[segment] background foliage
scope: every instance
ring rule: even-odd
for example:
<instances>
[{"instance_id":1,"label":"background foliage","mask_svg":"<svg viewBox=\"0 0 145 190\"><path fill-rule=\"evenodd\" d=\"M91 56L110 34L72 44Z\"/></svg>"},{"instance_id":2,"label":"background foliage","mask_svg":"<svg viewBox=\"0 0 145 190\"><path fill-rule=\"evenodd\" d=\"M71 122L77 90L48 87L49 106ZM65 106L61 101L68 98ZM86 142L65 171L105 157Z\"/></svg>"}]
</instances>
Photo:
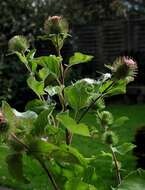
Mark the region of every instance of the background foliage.
<instances>
[{"instance_id":1,"label":"background foliage","mask_svg":"<svg viewBox=\"0 0 145 190\"><path fill-rule=\"evenodd\" d=\"M40 45L39 40L34 41L34 37L42 34L43 20L50 15L60 14L65 16L68 20L71 25L85 24L90 23L96 23L97 20L106 19L125 18L132 17L135 15L143 15L145 11L145 1L141 0L140 1L132 0L133 1L127 0L91 0L87 1L81 0L58 0L19 0L1 0L0 3L0 53L0 81L1 87L0 96L0 100L5 98L13 103L16 107L23 104L25 100L21 101L24 97L23 95L24 91L27 100L27 89L25 81L24 67L21 64L17 64L15 59L12 59L6 56L7 52L7 43L9 39L13 36L17 34L22 34L28 37L33 47L37 47L38 51L38 54L47 54L48 52L44 50L45 42L44 45ZM20 101L16 103L16 97L19 97ZM21 86L19 94L17 90ZM48 51L54 50L51 47Z\"/></svg>"}]
</instances>

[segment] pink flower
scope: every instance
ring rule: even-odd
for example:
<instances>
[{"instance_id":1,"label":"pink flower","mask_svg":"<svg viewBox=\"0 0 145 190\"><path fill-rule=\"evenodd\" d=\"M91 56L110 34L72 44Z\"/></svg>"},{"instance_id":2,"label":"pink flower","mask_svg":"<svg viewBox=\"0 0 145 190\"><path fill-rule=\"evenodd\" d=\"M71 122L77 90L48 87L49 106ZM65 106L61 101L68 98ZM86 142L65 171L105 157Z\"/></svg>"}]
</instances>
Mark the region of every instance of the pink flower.
<instances>
[{"instance_id":1,"label":"pink flower","mask_svg":"<svg viewBox=\"0 0 145 190\"><path fill-rule=\"evenodd\" d=\"M4 123L5 121L5 119L3 114L0 110L0 123Z\"/></svg>"},{"instance_id":2,"label":"pink flower","mask_svg":"<svg viewBox=\"0 0 145 190\"><path fill-rule=\"evenodd\" d=\"M124 56L122 57L120 57L116 58L112 65L113 66L107 66L112 72L114 79L120 80L121 79L127 79L128 77L132 78L132 81L136 75L138 70L137 63L132 59L128 57Z\"/></svg>"},{"instance_id":3,"label":"pink flower","mask_svg":"<svg viewBox=\"0 0 145 190\"><path fill-rule=\"evenodd\" d=\"M124 55L123 60L123 61L128 67L133 68L137 68L137 63L132 59L128 57L125 57Z\"/></svg>"},{"instance_id":4,"label":"pink flower","mask_svg":"<svg viewBox=\"0 0 145 190\"><path fill-rule=\"evenodd\" d=\"M63 18L60 16L51 16L53 17L49 17L48 20L50 21L51 20L52 21L57 22Z\"/></svg>"}]
</instances>

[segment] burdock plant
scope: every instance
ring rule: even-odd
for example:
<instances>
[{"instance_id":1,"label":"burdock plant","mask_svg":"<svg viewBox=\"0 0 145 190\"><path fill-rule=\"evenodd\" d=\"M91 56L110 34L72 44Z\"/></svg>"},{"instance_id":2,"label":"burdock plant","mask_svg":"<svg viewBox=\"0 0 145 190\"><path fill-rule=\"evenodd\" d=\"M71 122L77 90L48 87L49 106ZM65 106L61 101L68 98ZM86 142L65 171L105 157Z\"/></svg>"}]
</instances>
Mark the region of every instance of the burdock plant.
<instances>
[{"instance_id":1,"label":"burdock plant","mask_svg":"<svg viewBox=\"0 0 145 190\"><path fill-rule=\"evenodd\" d=\"M25 183L31 181L23 171L23 157L29 157L36 160L40 165L48 177L48 186L44 189L67 190L107 190L111 188L105 184L105 178L101 179L99 170L95 170L94 162L100 162L100 159L112 160L111 168L106 168L105 171L112 169L114 180L113 189L120 190L130 189L137 190L136 187L140 190L144 189L141 183L144 172L140 170L139 172L133 172L126 177L125 176L119 160L121 155L125 160L125 154L134 148L133 144L125 142L121 145L118 137L116 127L120 127L128 118L124 116L115 120L112 114L105 109L105 98L118 94L122 94L126 93L126 86L130 81L134 80L137 70L137 64L131 58L125 57L117 58L111 66L106 66L110 69L110 73L103 74L98 79L86 78L74 82L68 81L67 77L73 70L73 65L84 64L92 60L93 56L83 54L79 52L75 52L70 58L67 64L63 64L63 58L61 55L61 48L63 47L65 40L69 35L68 23L63 17L59 16L48 17L44 25L45 34L42 39L50 40L56 48L56 55L48 55L35 57L36 49L31 50L28 42L26 38L22 36L16 36L9 40L9 49L11 53L16 54L28 70L28 76L27 83L30 89L36 94L36 98L28 102L23 113L19 112L10 106L7 102L3 101L1 110L0 131L2 142L5 143L10 150L10 154L7 156L6 160L10 174L16 179ZM94 141L97 150L98 141L107 147L95 155L85 157L73 144L74 136L88 138L92 143L94 148ZM97 121L92 125L85 121L89 112ZM140 183L138 183L138 179L140 175ZM81 147L85 146L85 142Z\"/></svg>"}]
</instances>

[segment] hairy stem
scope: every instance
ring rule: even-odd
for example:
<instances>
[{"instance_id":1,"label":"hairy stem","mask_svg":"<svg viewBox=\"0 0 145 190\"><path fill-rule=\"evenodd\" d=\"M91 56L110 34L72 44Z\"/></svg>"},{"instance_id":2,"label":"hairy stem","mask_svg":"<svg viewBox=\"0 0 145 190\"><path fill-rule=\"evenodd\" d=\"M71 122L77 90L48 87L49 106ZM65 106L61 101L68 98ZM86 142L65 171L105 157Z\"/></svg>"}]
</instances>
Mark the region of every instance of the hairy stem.
<instances>
[{"instance_id":1,"label":"hairy stem","mask_svg":"<svg viewBox=\"0 0 145 190\"><path fill-rule=\"evenodd\" d=\"M118 163L115 153L112 148L112 146L110 146L110 148L113 158L115 166L116 172L117 181L118 185L121 184L121 175L119 170Z\"/></svg>"}]
</instances>

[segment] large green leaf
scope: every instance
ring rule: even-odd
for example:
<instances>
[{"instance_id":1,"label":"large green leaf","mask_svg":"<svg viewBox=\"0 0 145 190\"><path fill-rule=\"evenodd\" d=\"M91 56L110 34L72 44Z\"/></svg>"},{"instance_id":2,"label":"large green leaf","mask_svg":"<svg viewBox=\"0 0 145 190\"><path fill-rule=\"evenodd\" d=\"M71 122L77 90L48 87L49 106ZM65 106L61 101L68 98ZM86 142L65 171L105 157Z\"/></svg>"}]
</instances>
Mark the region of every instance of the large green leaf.
<instances>
[{"instance_id":1,"label":"large green leaf","mask_svg":"<svg viewBox=\"0 0 145 190\"><path fill-rule=\"evenodd\" d=\"M85 167L88 165L88 160L75 148L71 146L64 144L60 146L58 150L53 152L52 155L53 158L54 156L54 159L62 163L62 162L65 163L71 163L80 164Z\"/></svg>"},{"instance_id":2,"label":"large green leaf","mask_svg":"<svg viewBox=\"0 0 145 190\"><path fill-rule=\"evenodd\" d=\"M57 115L57 119L64 125L64 127L71 131L72 133L84 136L90 136L88 126L87 126L84 124L83 123L77 124L75 120L69 116L67 112L63 113Z\"/></svg>"},{"instance_id":3,"label":"large green leaf","mask_svg":"<svg viewBox=\"0 0 145 190\"><path fill-rule=\"evenodd\" d=\"M38 96L43 95L45 94L44 89L44 82L42 81L38 81L34 78L36 77L31 76L27 79L27 83L31 90L32 89Z\"/></svg>"},{"instance_id":4,"label":"large green leaf","mask_svg":"<svg viewBox=\"0 0 145 190\"><path fill-rule=\"evenodd\" d=\"M52 152L57 150L60 148L55 145L47 142L42 139L39 139L31 137L29 137L28 140L28 145L29 147L28 154L40 156L43 155L48 157Z\"/></svg>"},{"instance_id":5,"label":"large green leaf","mask_svg":"<svg viewBox=\"0 0 145 190\"><path fill-rule=\"evenodd\" d=\"M71 58L70 56L69 62L69 66L75 65L78 64L87 62L92 60L93 56L83 54L79 52L76 52Z\"/></svg>"},{"instance_id":6,"label":"large green leaf","mask_svg":"<svg viewBox=\"0 0 145 190\"><path fill-rule=\"evenodd\" d=\"M120 154L120 155L124 155L128 152L132 150L132 149L136 147L134 144L130 143L123 143L123 144L116 147L113 147L114 152L116 152Z\"/></svg>"},{"instance_id":7,"label":"large green leaf","mask_svg":"<svg viewBox=\"0 0 145 190\"><path fill-rule=\"evenodd\" d=\"M22 158L22 154L18 153L14 153L9 155L8 155L6 159L8 165L8 169L10 173L12 176L13 177L18 180L24 182L28 182L28 179L27 181L23 174L23 167Z\"/></svg>"},{"instance_id":8,"label":"large green leaf","mask_svg":"<svg viewBox=\"0 0 145 190\"><path fill-rule=\"evenodd\" d=\"M75 179L71 179L68 181L67 182L65 185L65 190L75 190L73 189L78 190L97 190L97 188L92 185L86 183L80 180L81 179L73 178Z\"/></svg>"},{"instance_id":9,"label":"large green leaf","mask_svg":"<svg viewBox=\"0 0 145 190\"><path fill-rule=\"evenodd\" d=\"M145 171L143 170L138 170L136 171L131 173L126 177L124 179L121 184L117 189L118 190L145 190Z\"/></svg>"},{"instance_id":10,"label":"large green leaf","mask_svg":"<svg viewBox=\"0 0 145 190\"><path fill-rule=\"evenodd\" d=\"M75 110L79 110L89 105L91 97L91 93L88 90L88 84L86 84L86 83L82 81L80 83L79 81L74 84L65 88L64 93L65 91L65 96L68 102L69 106Z\"/></svg>"},{"instance_id":11,"label":"large green leaf","mask_svg":"<svg viewBox=\"0 0 145 190\"><path fill-rule=\"evenodd\" d=\"M60 75L60 64L61 58L59 57L54 56L56 55L51 55L49 56L43 56L33 59L33 63L34 62L40 65L41 65L49 70L50 73L56 78L58 78Z\"/></svg>"}]
</instances>

